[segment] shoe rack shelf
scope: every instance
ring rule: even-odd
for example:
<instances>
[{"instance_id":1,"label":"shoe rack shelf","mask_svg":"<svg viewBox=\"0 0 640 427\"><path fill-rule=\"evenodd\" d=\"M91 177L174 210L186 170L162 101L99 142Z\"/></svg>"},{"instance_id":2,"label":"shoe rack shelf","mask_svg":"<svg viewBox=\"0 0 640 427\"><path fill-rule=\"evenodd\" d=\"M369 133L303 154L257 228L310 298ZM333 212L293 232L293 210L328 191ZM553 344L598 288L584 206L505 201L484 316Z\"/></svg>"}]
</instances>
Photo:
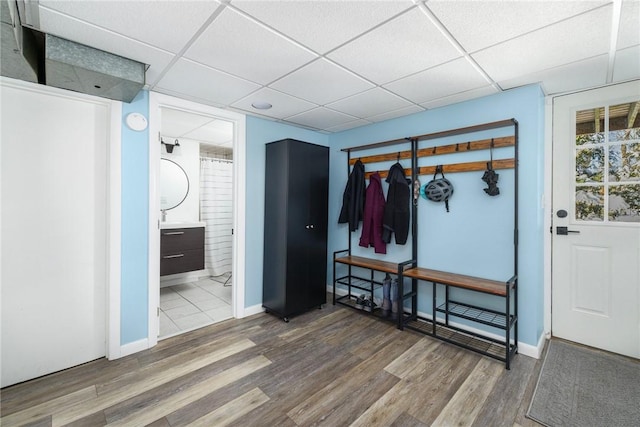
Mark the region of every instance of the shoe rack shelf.
<instances>
[{"instance_id":1,"label":"shoe rack shelf","mask_svg":"<svg viewBox=\"0 0 640 427\"><path fill-rule=\"evenodd\" d=\"M418 203L411 203L411 261L396 263L351 255L352 239L349 231L348 249L334 252L333 267L333 303L355 308L358 295L353 292L363 292L373 298L374 291L383 284L375 278L377 272L393 274L398 278L399 309L401 314L394 319L382 316L382 309L372 310L374 316L396 323L399 329L411 329L505 362L506 369L510 368L510 360L517 352L518 335L517 326L518 300L517 296L518 246L518 123L515 118L416 136L346 148L348 173L358 159L365 164L405 160L411 160L411 168L405 168L405 173L411 175L411 182L416 182L419 175L434 174L435 166L417 166L419 158L506 147L513 147L513 158L491 159L493 169L514 169L514 185L513 212L514 224L513 277L507 281L503 282L417 267L418 253ZM474 293L488 294L495 298L502 298L504 309L492 309L466 303L449 297L451 287ZM419 148L421 142L488 131L508 127L513 127L513 135L494 138L471 140L460 138L458 142ZM418 281L431 282L433 291L431 319L418 316ZM445 173L481 171L490 163L483 161L452 163L442 165ZM361 157L351 156L355 152L383 148L388 148L385 153ZM336 297L336 285L346 287L348 294ZM486 327L503 332L497 334L486 332L468 324ZM340 264L343 272L346 266L347 274L337 278L336 269ZM398 146L410 144L410 150L394 151ZM379 174L384 178L387 170L379 170ZM365 172L366 180L374 172ZM405 286L405 279L410 282L410 286ZM369 274L361 272L368 270Z\"/></svg>"},{"instance_id":2,"label":"shoe rack shelf","mask_svg":"<svg viewBox=\"0 0 640 427\"><path fill-rule=\"evenodd\" d=\"M397 320L386 316L383 312L380 307L374 307L372 311L357 308L356 303L358 296L363 292L373 300L374 290L383 286L382 282L375 278L375 272L398 274L398 264L390 262L349 255L343 256L337 255L348 253L348 250L334 252L333 259L333 305L337 303L372 315L381 319L397 323ZM337 272L336 264L343 264L347 266L347 274L337 278L336 270ZM347 289L347 294L340 296L336 295L336 285L344 285ZM369 270L369 277L362 277L355 272L356 267L360 271Z\"/></svg>"}]
</instances>

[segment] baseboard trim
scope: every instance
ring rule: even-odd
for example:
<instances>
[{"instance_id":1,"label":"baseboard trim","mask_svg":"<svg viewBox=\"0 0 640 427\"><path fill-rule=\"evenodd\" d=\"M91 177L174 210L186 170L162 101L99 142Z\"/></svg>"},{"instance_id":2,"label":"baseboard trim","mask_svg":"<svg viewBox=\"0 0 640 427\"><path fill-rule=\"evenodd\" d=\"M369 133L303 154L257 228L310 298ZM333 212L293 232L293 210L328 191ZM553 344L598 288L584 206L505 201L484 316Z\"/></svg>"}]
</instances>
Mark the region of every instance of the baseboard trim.
<instances>
[{"instance_id":1,"label":"baseboard trim","mask_svg":"<svg viewBox=\"0 0 640 427\"><path fill-rule=\"evenodd\" d=\"M146 338L140 340L125 344L120 346L120 353L119 357L123 357L145 350L149 349L149 340Z\"/></svg>"},{"instance_id":2,"label":"baseboard trim","mask_svg":"<svg viewBox=\"0 0 640 427\"><path fill-rule=\"evenodd\" d=\"M544 334L542 333L536 346L532 345L521 342L519 342L518 347L518 353L523 355L537 359L541 358L545 343L546 343L546 339Z\"/></svg>"},{"instance_id":3,"label":"baseboard trim","mask_svg":"<svg viewBox=\"0 0 640 427\"><path fill-rule=\"evenodd\" d=\"M160 282L160 288L172 286L189 282L196 281L209 276L209 272L205 269L192 272L184 273L178 273L178 274L161 277Z\"/></svg>"},{"instance_id":4,"label":"baseboard trim","mask_svg":"<svg viewBox=\"0 0 640 427\"><path fill-rule=\"evenodd\" d=\"M246 317L264 312L265 311L261 303L256 305L248 307L245 307L244 312L242 317Z\"/></svg>"},{"instance_id":5,"label":"baseboard trim","mask_svg":"<svg viewBox=\"0 0 640 427\"><path fill-rule=\"evenodd\" d=\"M541 357L545 342L545 337L542 333L536 346L519 341L518 344L518 353L530 357L537 359ZM489 337L500 339L504 339L504 336L492 333L479 329L471 327L468 325L455 322L450 322L450 325L473 332L484 334ZM342 296L347 294L347 290L336 287L336 295ZM418 311L418 315L429 320L433 317L429 314ZM327 291L331 293L333 292L333 285L327 285Z\"/></svg>"}]
</instances>

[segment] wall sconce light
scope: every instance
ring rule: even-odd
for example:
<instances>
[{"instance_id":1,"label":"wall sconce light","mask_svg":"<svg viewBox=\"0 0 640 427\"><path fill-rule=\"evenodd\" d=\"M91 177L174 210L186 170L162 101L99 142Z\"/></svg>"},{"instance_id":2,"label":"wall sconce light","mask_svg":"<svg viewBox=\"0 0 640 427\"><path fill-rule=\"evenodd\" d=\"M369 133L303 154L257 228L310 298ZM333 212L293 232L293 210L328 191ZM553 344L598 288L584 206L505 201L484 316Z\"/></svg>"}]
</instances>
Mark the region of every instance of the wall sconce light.
<instances>
[{"instance_id":1,"label":"wall sconce light","mask_svg":"<svg viewBox=\"0 0 640 427\"><path fill-rule=\"evenodd\" d=\"M164 142L161 137L161 144L165 145L165 147L167 151L167 153L173 153L173 148L181 146L176 138L174 144Z\"/></svg>"}]
</instances>

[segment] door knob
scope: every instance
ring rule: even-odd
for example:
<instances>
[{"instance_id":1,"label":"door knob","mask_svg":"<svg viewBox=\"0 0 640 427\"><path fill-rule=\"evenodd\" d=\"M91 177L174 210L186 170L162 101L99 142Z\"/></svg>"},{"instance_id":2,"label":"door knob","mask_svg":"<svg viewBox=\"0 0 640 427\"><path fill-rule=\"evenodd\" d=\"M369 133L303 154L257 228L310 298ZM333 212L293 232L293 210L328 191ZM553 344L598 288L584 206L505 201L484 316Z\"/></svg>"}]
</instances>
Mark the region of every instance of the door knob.
<instances>
[{"instance_id":1,"label":"door knob","mask_svg":"<svg viewBox=\"0 0 640 427\"><path fill-rule=\"evenodd\" d=\"M576 230L569 230L568 227L564 226L558 226L556 227L557 233L557 235L567 235L570 233L580 233L580 231Z\"/></svg>"}]
</instances>

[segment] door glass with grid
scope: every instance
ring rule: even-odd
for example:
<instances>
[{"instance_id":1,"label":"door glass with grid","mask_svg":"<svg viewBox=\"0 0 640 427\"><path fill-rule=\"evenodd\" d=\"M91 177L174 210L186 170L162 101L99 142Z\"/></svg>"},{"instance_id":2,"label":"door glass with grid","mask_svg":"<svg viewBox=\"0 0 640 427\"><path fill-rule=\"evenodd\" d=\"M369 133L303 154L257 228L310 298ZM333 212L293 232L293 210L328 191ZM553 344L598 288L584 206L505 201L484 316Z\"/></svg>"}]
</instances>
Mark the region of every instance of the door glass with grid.
<instances>
[{"instance_id":1,"label":"door glass with grid","mask_svg":"<svg viewBox=\"0 0 640 427\"><path fill-rule=\"evenodd\" d=\"M578 221L626 222L640 222L640 115L638 109L639 101L617 105L581 110L576 113L575 192L575 216Z\"/></svg>"}]
</instances>

